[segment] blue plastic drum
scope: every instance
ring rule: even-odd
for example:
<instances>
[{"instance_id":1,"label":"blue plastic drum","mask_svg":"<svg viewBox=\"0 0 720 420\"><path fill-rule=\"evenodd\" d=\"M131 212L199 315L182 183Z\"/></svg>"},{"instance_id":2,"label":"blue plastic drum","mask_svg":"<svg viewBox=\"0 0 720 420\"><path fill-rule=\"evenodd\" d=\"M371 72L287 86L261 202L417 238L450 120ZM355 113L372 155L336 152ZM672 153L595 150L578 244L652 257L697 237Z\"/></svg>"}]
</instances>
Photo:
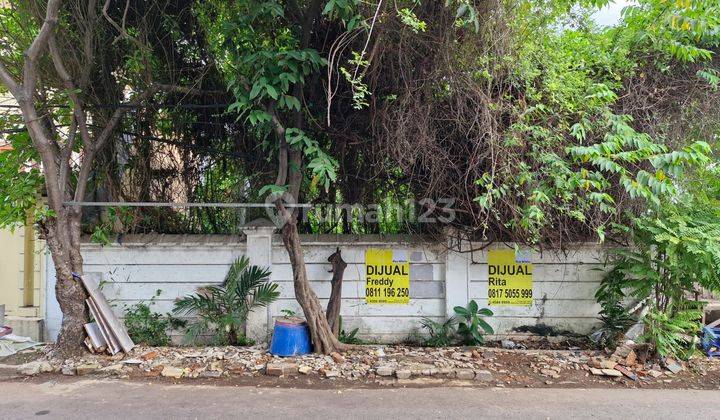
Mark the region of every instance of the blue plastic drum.
<instances>
[{"instance_id":1,"label":"blue plastic drum","mask_svg":"<svg viewBox=\"0 0 720 420\"><path fill-rule=\"evenodd\" d=\"M285 318L284 319L275 321L274 329L270 347L270 353L277 356L281 356L285 357L302 355L310 353L312 349L308 325L305 321Z\"/></svg>"}]
</instances>

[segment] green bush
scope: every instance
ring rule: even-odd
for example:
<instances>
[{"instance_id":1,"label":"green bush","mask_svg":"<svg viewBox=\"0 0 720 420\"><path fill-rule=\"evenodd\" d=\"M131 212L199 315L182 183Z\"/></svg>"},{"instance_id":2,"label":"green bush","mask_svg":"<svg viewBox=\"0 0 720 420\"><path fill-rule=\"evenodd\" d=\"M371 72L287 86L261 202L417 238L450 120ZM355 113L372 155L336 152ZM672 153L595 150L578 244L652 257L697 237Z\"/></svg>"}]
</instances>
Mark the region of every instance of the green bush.
<instances>
[{"instance_id":1,"label":"green bush","mask_svg":"<svg viewBox=\"0 0 720 420\"><path fill-rule=\"evenodd\" d=\"M356 336L360 328L355 328L349 332L346 332L343 327L343 321L341 315L339 318L339 334L338 339L341 343L350 344L363 344L363 340L357 337Z\"/></svg>"},{"instance_id":2,"label":"green bush","mask_svg":"<svg viewBox=\"0 0 720 420\"><path fill-rule=\"evenodd\" d=\"M618 314L623 308L620 303L629 299L643 303L650 309L644 319L645 331L643 338L653 345L659 354L680 357L687 355L694 345L695 340L688 339L699 332L702 302L688 302L687 298L699 287L715 291L720 290L720 214L718 210L695 200L691 197L679 204L666 203L663 207L650 215L635 219L633 226L626 230L632 240L631 246L615 250L611 260L613 267L604 278L596 295L603 308L606 324L618 331L623 327L629 314Z\"/></svg>"},{"instance_id":3,"label":"green bush","mask_svg":"<svg viewBox=\"0 0 720 420\"><path fill-rule=\"evenodd\" d=\"M660 356L675 356L684 359L689 358L695 350L695 346L698 342L697 335L701 328L700 321L702 314L702 310L697 309L697 302L685 302L686 309L680 309L666 312L655 310L649 311L644 318L645 326L645 331L641 338L647 342L652 343Z\"/></svg>"},{"instance_id":4,"label":"green bush","mask_svg":"<svg viewBox=\"0 0 720 420\"><path fill-rule=\"evenodd\" d=\"M481 316L492 316L493 312L487 308L480 309L476 301L472 299L465 308L458 306L454 307L454 311L459 318L457 332L461 339L462 344L467 345L480 345L484 344L484 333L493 334L494 330L488 323L481 318Z\"/></svg>"},{"instance_id":5,"label":"green bush","mask_svg":"<svg viewBox=\"0 0 720 420\"><path fill-rule=\"evenodd\" d=\"M422 328L427 332L427 336L420 340L422 345L428 347L440 347L451 346L457 344L474 346L484 344L484 334L494 334L493 329L481 316L492 316L493 312L487 308L480 308L475 300L471 300L466 307L458 306L454 307L455 316L452 316L443 322L439 322L427 317L422 318L420 323Z\"/></svg>"},{"instance_id":6,"label":"green bush","mask_svg":"<svg viewBox=\"0 0 720 420\"><path fill-rule=\"evenodd\" d=\"M624 295L622 288L623 284L624 274L619 270L614 269L607 273L603 284L596 293L595 297L602 309L599 313L603 326L602 328L591 336L599 347L603 348L607 347L614 348L622 335L636 320L625 307L622 302Z\"/></svg>"},{"instance_id":7,"label":"green bush","mask_svg":"<svg viewBox=\"0 0 720 420\"><path fill-rule=\"evenodd\" d=\"M242 257L233 263L222 285L204 287L194 294L180 299L175 302L174 315L187 315L197 317L186 328L186 341L191 342L196 342L198 338L204 335L211 335L214 344L229 345L250 345L254 343L245 337L241 331L249 313L252 309L267 306L279 297L278 285L269 281L270 270L249 265L249 261L246 257Z\"/></svg>"},{"instance_id":8,"label":"green bush","mask_svg":"<svg viewBox=\"0 0 720 420\"><path fill-rule=\"evenodd\" d=\"M421 343L425 346L430 347L444 347L453 345L456 341L456 336L455 325L457 321L456 317L451 317L444 322L437 322L430 318L424 317L421 321L422 328L427 331L428 337Z\"/></svg>"},{"instance_id":9,"label":"green bush","mask_svg":"<svg viewBox=\"0 0 720 420\"><path fill-rule=\"evenodd\" d=\"M156 313L151 310L151 306L154 305L156 298L160 296L162 290L157 290L155 296L152 297L149 302L140 302L124 308L124 321L129 337L137 344L144 344L150 346L167 346L171 344L171 340L168 331L172 329L179 328L184 326L184 322L170 315Z\"/></svg>"}]
</instances>

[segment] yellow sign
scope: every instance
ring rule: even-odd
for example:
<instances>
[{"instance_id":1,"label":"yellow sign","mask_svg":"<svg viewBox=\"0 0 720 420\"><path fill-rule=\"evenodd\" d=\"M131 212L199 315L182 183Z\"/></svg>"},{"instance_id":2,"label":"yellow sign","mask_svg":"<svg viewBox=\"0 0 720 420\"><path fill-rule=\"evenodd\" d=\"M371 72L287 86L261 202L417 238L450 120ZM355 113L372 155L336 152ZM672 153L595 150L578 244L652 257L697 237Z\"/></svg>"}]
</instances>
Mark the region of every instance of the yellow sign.
<instances>
[{"instance_id":1,"label":"yellow sign","mask_svg":"<svg viewBox=\"0 0 720 420\"><path fill-rule=\"evenodd\" d=\"M516 254L515 250L490 250L488 254L488 271L489 275L488 290L488 305L524 306L528 306L532 305L533 288L532 271L533 267L528 256L520 253Z\"/></svg>"},{"instance_id":2,"label":"yellow sign","mask_svg":"<svg viewBox=\"0 0 720 420\"><path fill-rule=\"evenodd\" d=\"M394 252L390 249L368 249L365 254L366 287L365 292L366 296L365 299L366 303L396 304L405 304L409 303L409 286L410 282L409 269L409 263L405 252Z\"/></svg>"}]
</instances>

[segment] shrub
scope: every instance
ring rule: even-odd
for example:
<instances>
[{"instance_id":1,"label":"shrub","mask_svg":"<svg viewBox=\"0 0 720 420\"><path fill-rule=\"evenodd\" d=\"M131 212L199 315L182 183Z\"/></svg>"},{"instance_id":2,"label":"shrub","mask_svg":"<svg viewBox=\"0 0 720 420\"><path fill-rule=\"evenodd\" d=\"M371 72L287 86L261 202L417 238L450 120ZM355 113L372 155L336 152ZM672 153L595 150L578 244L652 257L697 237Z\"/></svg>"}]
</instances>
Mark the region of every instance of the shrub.
<instances>
[{"instance_id":1,"label":"shrub","mask_svg":"<svg viewBox=\"0 0 720 420\"><path fill-rule=\"evenodd\" d=\"M241 331L249 313L252 309L266 306L278 298L277 284L269 282L270 270L249 265L249 261L245 256L234 261L222 285L204 287L194 294L177 300L173 312L177 315L193 315L197 317L186 329L186 340L190 342L196 342L201 335L211 335L214 344L229 345L248 345L253 343L247 339Z\"/></svg>"},{"instance_id":2,"label":"shrub","mask_svg":"<svg viewBox=\"0 0 720 420\"><path fill-rule=\"evenodd\" d=\"M170 315L156 313L151 310L151 306L154 305L156 298L160 296L162 290L157 290L155 295L151 298L149 302L140 302L124 308L124 323L131 339L138 344L145 344L149 346L167 346L171 344L171 339L167 332L171 329L178 328L184 326L184 322Z\"/></svg>"},{"instance_id":3,"label":"shrub","mask_svg":"<svg viewBox=\"0 0 720 420\"><path fill-rule=\"evenodd\" d=\"M457 332L461 338L463 345L480 345L484 343L484 333L493 334L494 330L488 323L481 318L481 316L492 316L493 312L487 308L480 309L476 301L472 299L466 307L458 306L454 307L454 311L460 319L458 326Z\"/></svg>"},{"instance_id":4,"label":"shrub","mask_svg":"<svg viewBox=\"0 0 720 420\"><path fill-rule=\"evenodd\" d=\"M454 316L441 323L430 318L424 317L421 321L422 328L427 331L428 336L422 343L423 346L432 347L442 347L449 346L455 343L456 339L455 325L457 320Z\"/></svg>"},{"instance_id":5,"label":"shrub","mask_svg":"<svg viewBox=\"0 0 720 420\"><path fill-rule=\"evenodd\" d=\"M346 332L343 327L342 315L339 318L339 334L338 339L341 343L348 344L362 344L364 341L357 337L356 336L360 328L355 328L349 332Z\"/></svg>"},{"instance_id":6,"label":"shrub","mask_svg":"<svg viewBox=\"0 0 720 420\"><path fill-rule=\"evenodd\" d=\"M427 332L427 336L421 339L421 345L429 347L440 347L451 346L456 344L469 345L480 345L484 344L484 334L493 334L495 330L480 316L492 316L493 312L487 308L480 309L476 301L472 299L466 307L458 306L453 309L456 315L449 318L443 322L439 322L427 317L422 318L420 323L422 328Z\"/></svg>"},{"instance_id":7,"label":"shrub","mask_svg":"<svg viewBox=\"0 0 720 420\"><path fill-rule=\"evenodd\" d=\"M649 311L644 318L645 326L645 331L641 338L646 341L652 343L660 356L675 356L686 360L694 353L697 340L696 334L701 330L699 321L702 316L702 310L697 309L697 302L685 302L693 305L688 305L688 308L665 312L656 310Z\"/></svg>"},{"instance_id":8,"label":"shrub","mask_svg":"<svg viewBox=\"0 0 720 420\"><path fill-rule=\"evenodd\" d=\"M715 291L720 290L720 215L717 210L688 199L682 204L667 203L663 208L649 215L635 219L632 228L626 230L632 240L632 247L615 250L611 261L613 267L604 278L596 295L606 315L611 315L611 323L620 328L625 319L622 315L613 313L621 308L617 303L632 298L647 305L649 310L645 318L645 333L642 338L653 344L658 354L682 357L688 354L695 342L691 337L700 330L701 302L687 302L687 298L699 287Z\"/></svg>"},{"instance_id":9,"label":"shrub","mask_svg":"<svg viewBox=\"0 0 720 420\"><path fill-rule=\"evenodd\" d=\"M636 320L623 305L622 301L624 296L622 289L624 274L618 270L614 269L606 274L607 281L603 282L603 287L599 288L595 296L602 309L599 313L603 326L600 330L595 332L591 337L601 348L607 347L612 348L616 347L618 341L621 336Z\"/></svg>"}]
</instances>

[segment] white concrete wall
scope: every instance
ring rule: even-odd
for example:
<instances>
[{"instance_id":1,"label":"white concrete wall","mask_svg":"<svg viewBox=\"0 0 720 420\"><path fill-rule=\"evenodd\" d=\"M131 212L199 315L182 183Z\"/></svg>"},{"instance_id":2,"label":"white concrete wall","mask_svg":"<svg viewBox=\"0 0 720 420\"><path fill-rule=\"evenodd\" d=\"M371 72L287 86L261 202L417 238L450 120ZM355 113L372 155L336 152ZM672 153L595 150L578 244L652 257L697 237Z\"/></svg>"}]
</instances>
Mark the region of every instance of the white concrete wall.
<instances>
[{"instance_id":1,"label":"white concrete wall","mask_svg":"<svg viewBox=\"0 0 720 420\"><path fill-rule=\"evenodd\" d=\"M96 244L85 244L83 248L84 271L102 274L102 290L117 308L143 301L148 301L160 289L162 294L155 300L154 309L158 312L167 312L171 310L175 299L193 292L199 287L222 282L232 262L237 258L245 254L245 244L239 237L213 236L185 236L165 235L158 241L151 238L136 237L126 238L122 245L114 244L103 246Z\"/></svg>"},{"instance_id":2,"label":"white concrete wall","mask_svg":"<svg viewBox=\"0 0 720 420\"><path fill-rule=\"evenodd\" d=\"M302 241L309 280L322 305L326 306L330 295L331 265L327 260L337 247L341 248L342 256L348 265L344 274L341 313L344 328L347 332L357 327L361 336L381 341L394 341L406 339L412 330L419 328L419 319L425 316L439 320L445 316L445 256L443 247L420 242L415 238L396 235L383 237L371 235L356 236L350 235L339 236L331 235L316 236L304 235ZM407 252L410 264L410 301L408 305L366 304L365 299L365 251L369 248L388 248ZM272 317L282 316L281 310L286 309L302 312L294 297L292 272L287 253L280 239L276 238L273 244L272 280L280 284L281 298L270 307Z\"/></svg>"},{"instance_id":3,"label":"white concrete wall","mask_svg":"<svg viewBox=\"0 0 720 420\"><path fill-rule=\"evenodd\" d=\"M563 252L558 251L532 252L533 272L533 303L530 307L512 306L492 306L494 314L489 323L499 332L508 332L520 326L543 324L580 333L589 333L598 323L598 313L600 308L593 297L603 275L604 250L593 244L578 244ZM468 254L468 293L470 299L475 299L481 307L487 306L488 282L487 249ZM501 248L501 244L495 244L488 249ZM480 248L482 244L473 244L475 249Z\"/></svg>"},{"instance_id":4,"label":"white concrete wall","mask_svg":"<svg viewBox=\"0 0 720 420\"><path fill-rule=\"evenodd\" d=\"M358 327L362 338L383 341L405 340L413 331L419 331L419 320L424 316L443 321L456 305L466 305L469 299L476 299L481 306L487 306L487 249L480 250L481 244L463 243L463 252L448 251L446 245L427 242L415 237L398 235L378 236L325 235L319 236L304 235L302 240L309 279L322 304L326 305L330 292L331 266L326 259L339 246L348 265L345 273L341 313L346 331ZM103 290L121 314L123 307L152 297L156 290L163 290L153 309L159 312L166 312L172 309L174 299L195 291L198 287L222 281L232 260L245 254L257 265L271 265L272 280L280 285L281 298L269 307L251 315L248 321L248 335L260 339L267 338L275 317L281 316L283 308L302 313L294 297L291 266L279 235L271 236L267 228L246 229L247 238L232 236L177 236L165 235L128 237L120 244L105 246L90 244L84 245L85 271L102 273ZM489 320L499 334L512 333L513 328L525 325L545 324L582 333L588 332L598 323L597 314L599 309L593 297L602 275L601 270L605 252L596 245L582 244L570 247L565 253L549 251L533 254L534 305L527 307L490 307L496 314ZM369 248L389 248L406 252L410 260L410 303L406 305L365 304L365 250ZM60 316L48 313L48 329L52 338L57 331ZM500 248L505 245L495 244L490 247Z\"/></svg>"},{"instance_id":5,"label":"white concrete wall","mask_svg":"<svg viewBox=\"0 0 720 420\"><path fill-rule=\"evenodd\" d=\"M124 308L142 301L148 302L158 290L162 291L151 307L154 311L164 313L171 311L176 298L192 293L199 287L222 282L232 262L237 258L245 254L245 240L239 236L207 235L135 235L124 237L121 242L108 245L85 243L82 249L85 273L100 273L102 290L117 314L122 317ZM48 273L48 295L46 322L47 340L54 340L57 336L62 318L59 307L55 301L54 285L56 280L54 270L50 269ZM47 267L53 267L50 259Z\"/></svg>"}]
</instances>

